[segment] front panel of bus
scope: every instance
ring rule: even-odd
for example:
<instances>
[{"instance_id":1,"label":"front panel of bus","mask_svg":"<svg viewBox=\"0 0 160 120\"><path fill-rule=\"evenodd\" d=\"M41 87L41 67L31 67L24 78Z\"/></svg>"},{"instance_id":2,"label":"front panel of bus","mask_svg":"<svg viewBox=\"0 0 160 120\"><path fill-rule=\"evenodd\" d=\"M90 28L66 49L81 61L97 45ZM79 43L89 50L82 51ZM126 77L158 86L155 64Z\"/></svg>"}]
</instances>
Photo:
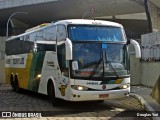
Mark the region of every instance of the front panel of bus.
<instances>
[{"instance_id":1,"label":"front panel of bus","mask_svg":"<svg viewBox=\"0 0 160 120\"><path fill-rule=\"evenodd\" d=\"M72 42L73 46L73 59L70 63L71 85L71 100L75 101L88 100L97 100L113 98L118 98L122 97L130 91L130 87L129 86L130 82L129 69L129 65L128 54L125 35L123 29L118 27L108 26L86 25L68 25L68 34L69 38Z\"/></svg>"}]
</instances>

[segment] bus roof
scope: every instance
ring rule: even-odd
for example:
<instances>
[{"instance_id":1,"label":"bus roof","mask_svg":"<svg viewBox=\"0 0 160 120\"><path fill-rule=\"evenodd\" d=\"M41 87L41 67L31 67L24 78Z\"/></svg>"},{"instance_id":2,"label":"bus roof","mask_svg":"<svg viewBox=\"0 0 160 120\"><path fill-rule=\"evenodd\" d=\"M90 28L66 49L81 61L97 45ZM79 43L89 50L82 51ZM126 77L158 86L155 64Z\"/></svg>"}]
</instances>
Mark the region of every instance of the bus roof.
<instances>
[{"instance_id":1,"label":"bus roof","mask_svg":"<svg viewBox=\"0 0 160 120\"><path fill-rule=\"evenodd\" d=\"M62 20L55 22L44 24L44 23L35 27L31 28L27 30L26 31L25 33L14 36L11 36L11 37L7 39L7 41L10 40L23 36L28 34L33 33L40 30L44 29L48 27L60 24L62 24L66 26L71 24L75 25L73 24L80 25L91 25L104 26L108 26L119 27L123 28L123 26L121 24L114 22L99 20L94 20L78 19L70 19L66 20Z\"/></svg>"},{"instance_id":2,"label":"bus roof","mask_svg":"<svg viewBox=\"0 0 160 120\"><path fill-rule=\"evenodd\" d=\"M72 24L87 25L101 25L110 26L119 27L123 28L124 27L120 24L115 22L106 21L102 20L94 20L80 19L69 19L67 20L61 20L54 23L55 24L62 24L67 25Z\"/></svg>"}]
</instances>

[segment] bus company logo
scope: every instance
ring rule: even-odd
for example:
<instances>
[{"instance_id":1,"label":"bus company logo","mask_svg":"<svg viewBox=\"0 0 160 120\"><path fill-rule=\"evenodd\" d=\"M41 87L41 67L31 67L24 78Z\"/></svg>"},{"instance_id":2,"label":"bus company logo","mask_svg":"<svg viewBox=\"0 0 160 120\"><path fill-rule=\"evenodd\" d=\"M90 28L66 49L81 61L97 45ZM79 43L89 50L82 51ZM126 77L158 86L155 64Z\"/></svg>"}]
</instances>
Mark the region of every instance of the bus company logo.
<instances>
[{"instance_id":1,"label":"bus company logo","mask_svg":"<svg viewBox=\"0 0 160 120\"><path fill-rule=\"evenodd\" d=\"M6 64L11 64L11 59L6 59Z\"/></svg>"},{"instance_id":2,"label":"bus company logo","mask_svg":"<svg viewBox=\"0 0 160 120\"><path fill-rule=\"evenodd\" d=\"M14 58L13 60L13 64L24 64L24 58Z\"/></svg>"},{"instance_id":3,"label":"bus company logo","mask_svg":"<svg viewBox=\"0 0 160 120\"><path fill-rule=\"evenodd\" d=\"M16 64L14 65L19 64L21 65L24 64L25 60L25 58L14 58L12 59L6 59L6 64Z\"/></svg>"},{"instance_id":4,"label":"bus company logo","mask_svg":"<svg viewBox=\"0 0 160 120\"><path fill-rule=\"evenodd\" d=\"M67 87L66 85L61 85L59 88L60 91L62 96L65 96L65 91Z\"/></svg>"},{"instance_id":5,"label":"bus company logo","mask_svg":"<svg viewBox=\"0 0 160 120\"><path fill-rule=\"evenodd\" d=\"M102 85L102 89L106 89L106 85Z\"/></svg>"},{"instance_id":6,"label":"bus company logo","mask_svg":"<svg viewBox=\"0 0 160 120\"><path fill-rule=\"evenodd\" d=\"M11 112L2 112L2 117L4 118L8 118L12 117L11 114Z\"/></svg>"},{"instance_id":7,"label":"bus company logo","mask_svg":"<svg viewBox=\"0 0 160 120\"><path fill-rule=\"evenodd\" d=\"M85 84L90 85L98 85L98 82L88 82Z\"/></svg>"}]
</instances>

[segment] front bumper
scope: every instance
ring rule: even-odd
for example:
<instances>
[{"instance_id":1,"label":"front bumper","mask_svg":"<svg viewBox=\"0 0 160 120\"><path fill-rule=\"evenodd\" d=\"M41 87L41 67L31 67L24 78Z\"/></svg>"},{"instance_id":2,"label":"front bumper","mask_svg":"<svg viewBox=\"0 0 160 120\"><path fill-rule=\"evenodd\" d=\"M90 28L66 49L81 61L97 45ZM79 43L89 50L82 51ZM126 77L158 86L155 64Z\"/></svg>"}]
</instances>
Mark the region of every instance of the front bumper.
<instances>
[{"instance_id":1,"label":"front bumper","mask_svg":"<svg viewBox=\"0 0 160 120\"><path fill-rule=\"evenodd\" d=\"M99 100L103 100L112 99L116 99L126 97L129 92L130 92L130 88L128 88L126 89L113 90L103 91L80 91L72 89L71 92L70 102L71 101L84 101ZM108 94L108 96L103 98L98 97L101 95L105 95Z\"/></svg>"}]
</instances>

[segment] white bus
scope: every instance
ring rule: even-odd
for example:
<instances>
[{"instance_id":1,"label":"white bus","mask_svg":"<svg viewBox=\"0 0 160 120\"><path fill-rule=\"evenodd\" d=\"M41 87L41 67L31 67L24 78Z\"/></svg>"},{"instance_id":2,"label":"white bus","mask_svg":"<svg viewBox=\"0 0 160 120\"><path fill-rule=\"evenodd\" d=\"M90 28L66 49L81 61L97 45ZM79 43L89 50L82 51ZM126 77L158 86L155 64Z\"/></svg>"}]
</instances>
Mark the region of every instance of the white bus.
<instances>
[{"instance_id":1,"label":"white bus","mask_svg":"<svg viewBox=\"0 0 160 120\"><path fill-rule=\"evenodd\" d=\"M69 101L88 101L93 100L103 102L103 100L120 98L126 96L130 91L130 84L129 61L128 45L129 43L126 38L125 33L123 28L120 24L112 22L96 20L90 20L76 19L74 20L62 20L54 23L44 24L38 26L28 30L24 33L20 35L14 36L10 38L6 41L6 80L13 88L13 90L18 92L20 89L24 89L44 94L49 96L51 100L53 105L58 105L59 99L63 99ZM137 57L140 57L140 48L137 42L133 40L131 40L135 47Z\"/></svg>"}]
</instances>

